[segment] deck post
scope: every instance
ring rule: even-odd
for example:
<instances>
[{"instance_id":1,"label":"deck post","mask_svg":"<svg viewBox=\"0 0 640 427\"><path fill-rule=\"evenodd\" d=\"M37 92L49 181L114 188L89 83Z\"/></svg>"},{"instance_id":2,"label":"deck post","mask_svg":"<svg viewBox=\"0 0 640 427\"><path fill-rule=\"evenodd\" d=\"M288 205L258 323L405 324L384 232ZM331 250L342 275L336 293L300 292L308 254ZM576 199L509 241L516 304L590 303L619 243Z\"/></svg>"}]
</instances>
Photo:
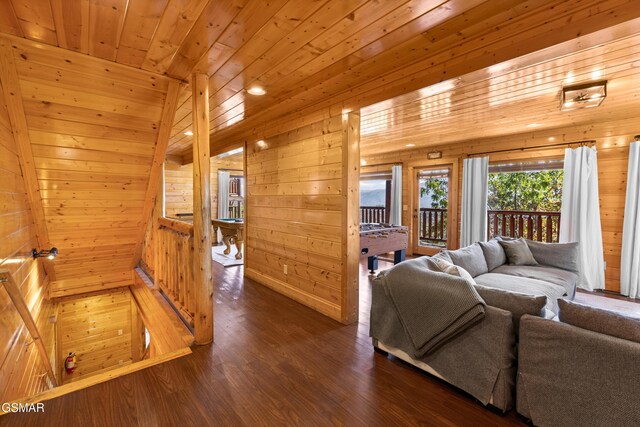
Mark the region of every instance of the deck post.
<instances>
[{"instance_id":1,"label":"deck post","mask_svg":"<svg viewBox=\"0 0 640 427\"><path fill-rule=\"evenodd\" d=\"M194 318L194 335L195 343L199 345L207 344L213 341L213 293L212 270L211 221L210 165L209 116L209 102L208 79L207 75L194 73L192 77L193 125L193 196L194 264L194 281L196 301L196 312Z\"/></svg>"}]
</instances>

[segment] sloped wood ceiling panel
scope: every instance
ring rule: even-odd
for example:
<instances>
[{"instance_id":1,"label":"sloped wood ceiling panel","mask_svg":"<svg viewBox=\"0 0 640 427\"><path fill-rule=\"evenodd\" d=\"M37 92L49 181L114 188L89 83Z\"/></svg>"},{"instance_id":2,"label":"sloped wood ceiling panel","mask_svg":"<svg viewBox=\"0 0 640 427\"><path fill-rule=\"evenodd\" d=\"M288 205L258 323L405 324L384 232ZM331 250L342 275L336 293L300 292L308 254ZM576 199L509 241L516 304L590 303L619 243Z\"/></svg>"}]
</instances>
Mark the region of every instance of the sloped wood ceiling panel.
<instances>
[{"instance_id":1,"label":"sloped wood ceiling panel","mask_svg":"<svg viewBox=\"0 0 640 427\"><path fill-rule=\"evenodd\" d=\"M82 276L106 275L130 269L141 224L146 193L163 106L169 79L71 52L14 39L14 53L37 176L50 240L60 251L55 267L57 281Z\"/></svg>"}]
</instances>

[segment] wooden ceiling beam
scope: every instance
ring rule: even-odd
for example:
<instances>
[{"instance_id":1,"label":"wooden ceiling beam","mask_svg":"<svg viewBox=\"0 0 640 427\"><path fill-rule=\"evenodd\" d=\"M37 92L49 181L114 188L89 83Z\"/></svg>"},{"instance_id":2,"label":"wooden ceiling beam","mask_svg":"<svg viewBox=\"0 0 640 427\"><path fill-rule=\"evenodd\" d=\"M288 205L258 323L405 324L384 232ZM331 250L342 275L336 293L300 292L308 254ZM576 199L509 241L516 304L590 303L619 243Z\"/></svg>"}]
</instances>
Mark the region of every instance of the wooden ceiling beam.
<instances>
[{"instance_id":1,"label":"wooden ceiling beam","mask_svg":"<svg viewBox=\"0 0 640 427\"><path fill-rule=\"evenodd\" d=\"M170 133L173 121L178 104L178 100L180 92L180 83L174 79L169 82L167 93L165 100L153 158L143 208L142 224L138 233L132 268L138 264L141 258L144 238L152 210L155 205L158 189L158 183L161 178L162 168L167 150Z\"/></svg>"},{"instance_id":2,"label":"wooden ceiling beam","mask_svg":"<svg viewBox=\"0 0 640 427\"><path fill-rule=\"evenodd\" d=\"M18 149L18 155L32 215L35 223L36 235L40 249L48 249L52 247L48 233L36 170L28 128L24 109L19 77L17 72L12 45L8 38L2 37L0 41L0 79L15 141ZM55 271L51 263L44 261L44 267L50 281L55 281Z\"/></svg>"}]
</instances>

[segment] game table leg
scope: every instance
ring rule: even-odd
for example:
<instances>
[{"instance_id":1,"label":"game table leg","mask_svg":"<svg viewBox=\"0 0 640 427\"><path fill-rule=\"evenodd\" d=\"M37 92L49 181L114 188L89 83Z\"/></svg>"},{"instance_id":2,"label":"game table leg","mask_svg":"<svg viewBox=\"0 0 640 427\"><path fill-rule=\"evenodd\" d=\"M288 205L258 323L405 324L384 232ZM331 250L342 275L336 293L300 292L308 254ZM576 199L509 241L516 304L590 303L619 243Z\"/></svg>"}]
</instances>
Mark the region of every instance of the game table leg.
<instances>
[{"instance_id":1,"label":"game table leg","mask_svg":"<svg viewBox=\"0 0 640 427\"><path fill-rule=\"evenodd\" d=\"M372 273L373 275L378 268L378 257L376 256L372 256L368 257L368 270L369 268L371 275Z\"/></svg>"},{"instance_id":2,"label":"game table leg","mask_svg":"<svg viewBox=\"0 0 640 427\"><path fill-rule=\"evenodd\" d=\"M394 264L397 264L405 260L406 256L406 250L404 249L400 250L396 250L394 253Z\"/></svg>"}]
</instances>

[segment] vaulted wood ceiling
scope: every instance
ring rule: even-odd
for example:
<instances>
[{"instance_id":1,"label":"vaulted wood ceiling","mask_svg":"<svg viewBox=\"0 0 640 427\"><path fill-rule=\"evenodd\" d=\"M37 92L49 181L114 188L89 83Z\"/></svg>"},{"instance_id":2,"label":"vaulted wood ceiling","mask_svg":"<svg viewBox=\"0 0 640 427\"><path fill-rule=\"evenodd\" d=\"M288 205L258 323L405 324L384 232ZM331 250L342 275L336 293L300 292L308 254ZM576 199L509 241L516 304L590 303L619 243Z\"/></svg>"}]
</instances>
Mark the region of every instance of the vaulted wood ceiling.
<instances>
[{"instance_id":1,"label":"vaulted wood ceiling","mask_svg":"<svg viewBox=\"0 0 640 427\"><path fill-rule=\"evenodd\" d=\"M579 46L571 41L491 67L393 98L362 109L361 132L361 154L365 156L456 142L471 143L480 139L513 134L540 134L552 141L562 141L565 137L552 131L557 128L578 127L628 117L636 117L640 104L640 24L637 20L617 26L609 36L617 39L601 44L606 34L596 33L585 38ZM562 87L607 80L607 96L599 107L560 112Z\"/></svg>"},{"instance_id":2,"label":"vaulted wood ceiling","mask_svg":"<svg viewBox=\"0 0 640 427\"><path fill-rule=\"evenodd\" d=\"M264 123L283 117L294 118L325 108L346 109L358 108L472 71L640 16L640 9L635 1L561 0L234 0L7 0L0 3L0 31L176 78L187 79L193 70L210 75L212 146L224 145L237 138L260 134ZM184 134L191 126L191 99L185 87L172 130L169 153L190 159L190 138ZM245 89L256 83L268 90L261 98L247 95Z\"/></svg>"}]
</instances>

